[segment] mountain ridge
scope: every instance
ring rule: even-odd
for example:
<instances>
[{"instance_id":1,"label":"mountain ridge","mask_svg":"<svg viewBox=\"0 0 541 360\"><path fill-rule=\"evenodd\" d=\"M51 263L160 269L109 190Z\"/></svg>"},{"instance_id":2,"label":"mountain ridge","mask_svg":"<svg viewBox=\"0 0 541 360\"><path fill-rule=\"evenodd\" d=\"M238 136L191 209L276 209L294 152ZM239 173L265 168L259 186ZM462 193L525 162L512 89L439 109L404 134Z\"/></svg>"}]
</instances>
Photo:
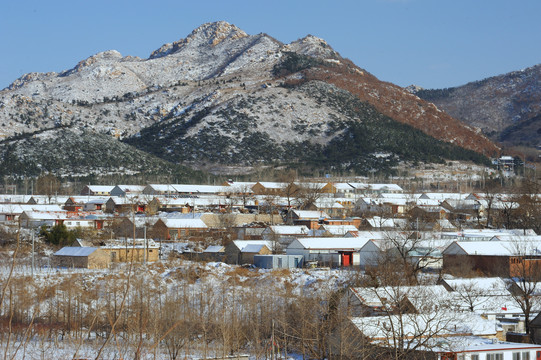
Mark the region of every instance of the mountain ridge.
<instances>
[{"instance_id":1,"label":"mountain ridge","mask_svg":"<svg viewBox=\"0 0 541 360\"><path fill-rule=\"evenodd\" d=\"M426 100L432 102L454 117L472 126L479 127L494 140L515 146L520 145L532 146L541 145L539 141L541 137L541 63L524 69L507 73L468 83L460 86L443 89L410 89L413 93Z\"/></svg>"},{"instance_id":2,"label":"mountain ridge","mask_svg":"<svg viewBox=\"0 0 541 360\"><path fill-rule=\"evenodd\" d=\"M408 161L442 161L446 155L438 149L450 148L442 143L433 143L430 137L488 156L498 152L499 148L475 129L461 124L435 107L395 85L381 81L341 56L322 39L309 35L286 45L265 34L250 35L225 21L201 25L185 38L159 47L146 59L122 55L114 50L104 51L79 62L74 68L58 73L26 74L0 93L0 121L3 125L3 136L8 138L45 128L77 127L98 133L113 135L149 151L140 138L148 135L157 144L170 133L177 134L170 142L171 146L151 151L173 162L181 161L168 155L181 149L192 152L192 159L182 156L182 161L195 162L214 158L253 163L269 157L259 155L258 144L267 144L270 151L290 142L283 150L291 149L298 157L287 160L296 163L308 160L301 150L323 157L334 138L346 141L345 134L358 134L356 128L364 122L374 127L365 131L382 134L377 119L394 129L400 129L412 134L418 131L424 134L413 137L434 145L438 157L411 154L395 147L388 138L383 144L370 143L370 147L353 154L358 160L339 159L339 167L346 168L356 162L361 162L363 172L371 169L361 157L367 156L368 162L379 166L372 153L385 153L389 148L396 152L380 164ZM336 108L331 97L319 98L301 86L319 83L327 91L349 98L342 106L354 106L356 109ZM206 142L218 141L222 147L207 147L205 155L198 146ZM246 143L253 153L234 158ZM268 164L278 164L280 159L268 158ZM395 121L411 127L405 128L395 125ZM459 155L471 159L474 155ZM448 150L455 156L459 152Z\"/></svg>"}]
</instances>

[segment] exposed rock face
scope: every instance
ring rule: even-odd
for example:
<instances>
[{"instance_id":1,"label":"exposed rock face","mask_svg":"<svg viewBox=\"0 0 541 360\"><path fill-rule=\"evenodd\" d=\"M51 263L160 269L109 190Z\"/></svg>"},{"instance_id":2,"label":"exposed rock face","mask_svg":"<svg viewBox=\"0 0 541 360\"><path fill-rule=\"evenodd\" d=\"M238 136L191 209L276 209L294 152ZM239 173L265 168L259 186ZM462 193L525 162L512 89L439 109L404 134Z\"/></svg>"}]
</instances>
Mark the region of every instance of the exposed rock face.
<instances>
[{"instance_id":1,"label":"exposed rock face","mask_svg":"<svg viewBox=\"0 0 541 360\"><path fill-rule=\"evenodd\" d=\"M432 102L452 116L468 124L480 128L494 139L514 145L538 145L541 138L541 64L526 69L470 83L459 87L436 90L418 90L413 92L418 96Z\"/></svg>"},{"instance_id":2,"label":"exposed rock face","mask_svg":"<svg viewBox=\"0 0 541 360\"><path fill-rule=\"evenodd\" d=\"M26 74L0 93L0 136L9 137L19 134L63 127L81 127L95 132L114 135L139 148L174 162L252 163L256 161L279 161L286 157L291 162L301 161L311 150L312 157L329 157L324 148L348 138L348 133L360 134L358 127L372 125L364 130L385 137L382 124L396 128L395 122L407 124L432 137L487 155L494 153L499 149L475 129L468 127L402 88L382 81L342 57L323 40L310 35L289 44L282 44L266 34L250 35L225 21L201 25L184 39L162 46L147 59L124 57L115 50L102 52L82 61L72 69L60 73ZM389 144L379 146L376 141L355 156L400 152L395 146L392 151L389 138ZM393 161L411 160L411 155L395 154ZM309 151L297 151L303 147Z\"/></svg>"},{"instance_id":3,"label":"exposed rock face","mask_svg":"<svg viewBox=\"0 0 541 360\"><path fill-rule=\"evenodd\" d=\"M248 37L246 33L235 26L221 20L220 22L208 23L201 26L196 29L186 38L173 43L164 44L163 46L151 53L150 58L156 58L165 56L177 52L185 46L189 44L193 47L201 47L210 46L214 47L226 39L232 41L243 38Z\"/></svg>"}]
</instances>

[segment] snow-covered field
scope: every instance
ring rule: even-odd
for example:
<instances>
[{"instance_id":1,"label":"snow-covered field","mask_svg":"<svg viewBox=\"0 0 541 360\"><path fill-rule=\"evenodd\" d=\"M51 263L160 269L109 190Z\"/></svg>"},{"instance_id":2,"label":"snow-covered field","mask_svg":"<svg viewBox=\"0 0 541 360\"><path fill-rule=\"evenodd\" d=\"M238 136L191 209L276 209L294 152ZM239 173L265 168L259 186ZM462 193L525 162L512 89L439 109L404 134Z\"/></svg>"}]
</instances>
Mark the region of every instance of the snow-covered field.
<instances>
[{"instance_id":1,"label":"snow-covered field","mask_svg":"<svg viewBox=\"0 0 541 360\"><path fill-rule=\"evenodd\" d=\"M356 279L359 274L353 271L330 269L304 269L278 270L248 269L218 262L200 263L181 260L173 260L152 264L121 264L106 270L58 269L47 267L36 268L33 273L28 265L17 265L8 283L10 268L6 261L0 268L3 300L1 309L0 353L11 359L96 358L102 346L101 359L159 359L216 357L231 354L246 353L253 357L264 357L269 348L270 333L273 321L281 332L287 329L286 319L301 311L311 312L306 317L313 317L314 326L318 321L318 312L325 311L325 301ZM297 350L289 344L289 351Z\"/></svg>"}]
</instances>

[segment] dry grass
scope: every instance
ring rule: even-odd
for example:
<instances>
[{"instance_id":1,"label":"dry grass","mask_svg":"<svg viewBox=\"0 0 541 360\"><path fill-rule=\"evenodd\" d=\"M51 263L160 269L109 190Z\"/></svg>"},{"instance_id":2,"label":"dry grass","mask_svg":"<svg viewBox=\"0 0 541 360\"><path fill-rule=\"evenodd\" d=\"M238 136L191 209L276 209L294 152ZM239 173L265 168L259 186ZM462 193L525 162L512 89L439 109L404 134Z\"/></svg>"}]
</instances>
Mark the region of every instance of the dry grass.
<instances>
[{"instance_id":1,"label":"dry grass","mask_svg":"<svg viewBox=\"0 0 541 360\"><path fill-rule=\"evenodd\" d=\"M291 272L289 269L285 268L281 269L275 269L271 271L271 275L274 277L280 278L289 277L291 276Z\"/></svg>"}]
</instances>

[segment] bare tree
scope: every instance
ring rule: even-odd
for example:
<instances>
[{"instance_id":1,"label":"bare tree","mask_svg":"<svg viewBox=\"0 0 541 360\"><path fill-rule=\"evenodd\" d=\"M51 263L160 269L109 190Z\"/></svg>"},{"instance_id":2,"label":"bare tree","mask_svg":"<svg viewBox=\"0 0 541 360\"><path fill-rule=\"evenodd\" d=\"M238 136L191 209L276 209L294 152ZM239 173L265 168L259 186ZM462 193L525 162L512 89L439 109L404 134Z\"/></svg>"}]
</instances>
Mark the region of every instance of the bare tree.
<instances>
[{"instance_id":1,"label":"bare tree","mask_svg":"<svg viewBox=\"0 0 541 360\"><path fill-rule=\"evenodd\" d=\"M58 194L61 188L61 184L58 178L52 174L46 174L39 177L36 182L36 193L39 194L47 195L50 204L52 196Z\"/></svg>"},{"instance_id":2,"label":"bare tree","mask_svg":"<svg viewBox=\"0 0 541 360\"><path fill-rule=\"evenodd\" d=\"M400 284L392 286L357 288L362 299L370 299L370 304L375 305L377 310L373 316L356 317L351 320L361 334L374 341L380 342L380 355L392 359L421 359L434 357L430 350L436 346L436 338L449 336L460 322L460 316L453 311L451 298L445 296L446 290L432 286L409 286ZM403 279L401 283L407 283L407 279Z\"/></svg>"},{"instance_id":3,"label":"bare tree","mask_svg":"<svg viewBox=\"0 0 541 360\"><path fill-rule=\"evenodd\" d=\"M418 274L425 270L439 267L442 260L440 252L436 244L432 241L422 239L419 232L411 230L385 231L385 239L382 243L383 258L379 260L379 263L387 262L391 262L396 266L397 259L400 265L400 271L403 274L410 284L418 284Z\"/></svg>"},{"instance_id":4,"label":"bare tree","mask_svg":"<svg viewBox=\"0 0 541 360\"><path fill-rule=\"evenodd\" d=\"M284 197L285 197L287 201L287 205L288 209L291 209L292 205L292 201L293 202L297 200L297 196L301 193L301 189L295 182L291 181L289 182L284 184L282 188L282 193Z\"/></svg>"},{"instance_id":5,"label":"bare tree","mask_svg":"<svg viewBox=\"0 0 541 360\"><path fill-rule=\"evenodd\" d=\"M541 260L538 253L539 243L522 237L517 237L511 244L512 249L509 249L513 254L510 260L510 269L509 290L514 300L524 313L525 319L525 329L527 334L532 335L530 330L531 315L535 312L541 310Z\"/></svg>"},{"instance_id":6,"label":"bare tree","mask_svg":"<svg viewBox=\"0 0 541 360\"><path fill-rule=\"evenodd\" d=\"M518 208L515 212L515 217L516 227L526 230L527 229L533 229L536 233L540 233L541 229L541 198L539 194L541 193L541 184L534 180L528 179L523 179L520 189L520 192L515 199L518 204Z\"/></svg>"},{"instance_id":7,"label":"bare tree","mask_svg":"<svg viewBox=\"0 0 541 360\"><path fill-rule=\"evenodd\" d=\"M318 199L322 196L322 189L325 184L321 183L300 182L299 185L300 189L298 192L297 197L299 201L301 209L307 209L310 205L315 204Z\"/></svg>"},{"instance_id":8,"label":"bare tree","mask_svg":"<svg viewBox=\"0 0 541 360\"><path fill-rule=\"evenodd\" d=\"M499 195L502 190L500 186L490 183L484 186L483 190L484 210L486 221L485 226L489 228L492 227L493 217L493 209L496 203L499 199Z\"/></svg>"}]
</instances>

